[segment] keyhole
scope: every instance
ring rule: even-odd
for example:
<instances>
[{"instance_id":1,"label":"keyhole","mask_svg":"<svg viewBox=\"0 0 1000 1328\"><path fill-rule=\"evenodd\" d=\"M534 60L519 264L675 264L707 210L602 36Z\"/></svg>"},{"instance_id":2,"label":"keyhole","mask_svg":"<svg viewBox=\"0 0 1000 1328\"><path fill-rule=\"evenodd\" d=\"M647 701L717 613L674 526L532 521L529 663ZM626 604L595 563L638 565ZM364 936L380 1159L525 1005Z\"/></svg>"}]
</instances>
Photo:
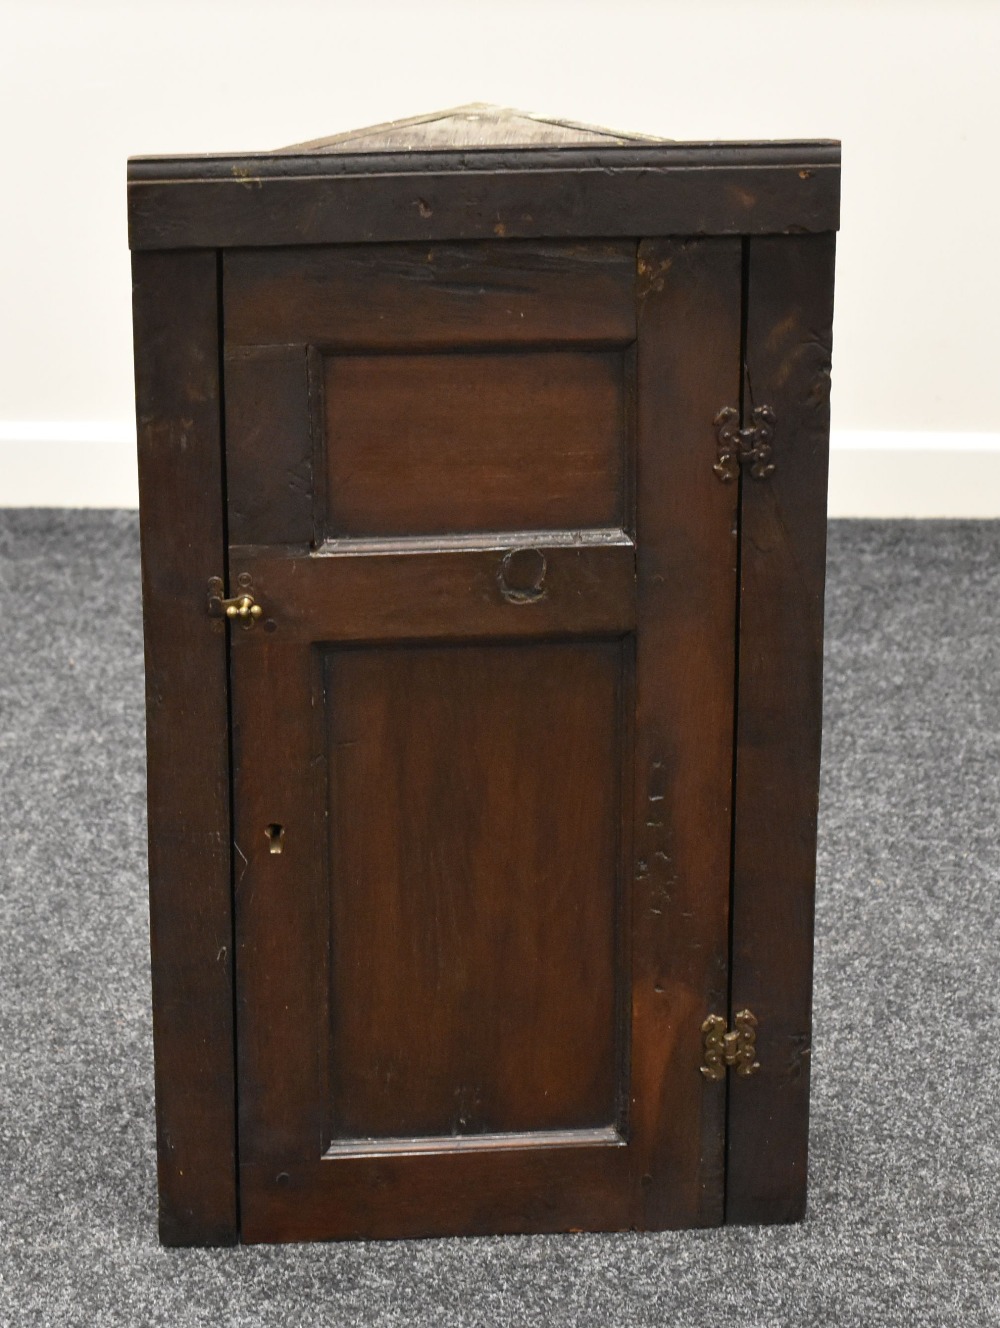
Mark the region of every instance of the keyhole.
<instances>
[{"instance_id":1,"label":"keyhole","mask_svg":"<svg viewBox=\"0 0 1000 1328\"><path fill-rule=\"evenodd\" d=\"M283 841L285 832L283 824L272 823L267 826L265 832L269 845L269 852L272 854L280 854L283 850Z\"/></svg>"}]
</instances>

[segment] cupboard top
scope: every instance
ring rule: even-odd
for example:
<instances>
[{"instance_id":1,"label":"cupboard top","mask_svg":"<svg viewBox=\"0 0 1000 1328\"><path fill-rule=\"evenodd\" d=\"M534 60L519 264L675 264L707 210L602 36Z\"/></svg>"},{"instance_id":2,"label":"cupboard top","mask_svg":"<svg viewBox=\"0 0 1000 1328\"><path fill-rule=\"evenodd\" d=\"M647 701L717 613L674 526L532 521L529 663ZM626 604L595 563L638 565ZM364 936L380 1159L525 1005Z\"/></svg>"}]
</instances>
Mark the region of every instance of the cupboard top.
<instances>
[{"instance_id":1,"label":"cupboard top","mask_svg":"<svg viewBox=\"0 0 1000 1328\"><path fill-rule=\"evenodd\" d=\"M836 141L683 143L646 138L476 105L340 135L271 152L236 155L131 158L128 167L130 245L133 250L448 240L800 233L836 230L839 223L840 145Z\"/></svg>"}]
</instances>

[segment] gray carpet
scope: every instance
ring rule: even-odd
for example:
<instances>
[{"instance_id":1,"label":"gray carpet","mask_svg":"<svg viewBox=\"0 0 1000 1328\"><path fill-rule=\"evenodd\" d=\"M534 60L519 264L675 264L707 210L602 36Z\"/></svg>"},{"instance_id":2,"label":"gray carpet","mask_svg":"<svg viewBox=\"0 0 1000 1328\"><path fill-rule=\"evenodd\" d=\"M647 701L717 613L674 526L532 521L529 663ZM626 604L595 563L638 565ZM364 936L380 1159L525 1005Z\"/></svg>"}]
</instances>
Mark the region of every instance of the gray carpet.
<instances>
[{"instance_id":1,"label":"gray carpet","mask_svg":"<svg viewBox=\"0 0 1000 1328\"><path fill-rule=\"evenodd\" d=\"M136 519L128 513L4 512L0 525L0 1324L104 1325L576 1325L580 1328L711 1325L987 1325L1000 1323L1000 1101L998 794L1000 787L1000 628L997 611L1000 523L838 523L831 537L825 761L822 801L810 1207L806 1223L792 1228L653 1235L539 1237L177 1252L159 1249L155 1231L154 1151L144 863L143 732Z\"/></svg>"}]
</instances>

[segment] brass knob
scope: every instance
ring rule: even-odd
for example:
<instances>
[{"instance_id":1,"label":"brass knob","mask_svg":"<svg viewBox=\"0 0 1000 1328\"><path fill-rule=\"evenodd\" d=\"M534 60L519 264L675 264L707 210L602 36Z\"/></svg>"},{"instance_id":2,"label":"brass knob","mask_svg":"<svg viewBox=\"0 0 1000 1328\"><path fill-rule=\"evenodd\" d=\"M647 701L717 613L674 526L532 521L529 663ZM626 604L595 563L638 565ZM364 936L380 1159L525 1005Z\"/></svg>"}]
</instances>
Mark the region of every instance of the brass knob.
<instances>
[{"instance_id":1,"label":"brass knob","mask_svg":"<svg viewBox=\"0 0 1000 1328\"><path fill-rule=\"evenodd\" d=\"M243 625L250 625L251 621L261 618L263 612L262 607L254 601L252 595L244 594L234 601L227 604L225 612L227 617L240 619Z\"/></svg>"},{"instance_id":2,"label":"brass knob","mask_svg":"<svg viewBox=\"0 0 1000 1328\"><path fill-rule=\"evenodd\" d=\"M210 578L208 583L207 610L210 617L225 617L245 629L251 628L263 615L263 608L254 599L252 579L250 573L242 572L237 579L238 594L232 598L224 598L224 581L219 577Z\"/></svg>"}]
</instances>

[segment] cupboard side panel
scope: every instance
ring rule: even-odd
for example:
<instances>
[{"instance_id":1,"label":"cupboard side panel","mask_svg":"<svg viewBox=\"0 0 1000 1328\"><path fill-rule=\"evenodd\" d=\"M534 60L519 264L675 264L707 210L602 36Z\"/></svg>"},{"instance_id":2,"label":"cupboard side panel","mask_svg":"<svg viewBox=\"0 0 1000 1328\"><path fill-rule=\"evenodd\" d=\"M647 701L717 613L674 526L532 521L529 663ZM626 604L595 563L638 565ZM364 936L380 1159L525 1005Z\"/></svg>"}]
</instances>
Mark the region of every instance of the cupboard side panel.
<instances>
[{"instance_id":1,"label":"cupboard side panel","mask_svg":"<svg viewBox=\"0 0 1000 1328\"><path fill-rule=\"evenodd\" d=\"M637 1227L651 1229L720 1223L723 1216L725 1089L701 1077L701 1024L708 1014L724 1012L727 986L736 592L736 486L721 484L715 475L714 414L739 398L741 243L738 239L644 241L639 250L637 565L638 574L633 929L632 1130Z\"/></svg>"},{"instance_id":2,"label":"cupboard side panel","mask_svg":"<svg viewBox=\"0 0 1000 1328\"><path fill-rule=\"evenodd\" d=\"M133 297L146 680L150 910L160 1226L161 1241L170 1245L233 1244L237 1238L226 638L224 622L206 616L206 582L222 572L224 547L217 310L217 261L215 252L161 253L133 256Z\"/></svg>"},{"instance_id":3,"label":"cupboard side panel","mask_svg":"<svg viewBox=\"0 0 1000 1328\"><path fill-rule=\"evenodd\" d=\"M749 294L746 351L745 409L768 405L775 411L774 473L760 482L745 474L742 487L741 612L733 904L732 1011L749 1006L758 1018L758 1074L745 1080L730 1074L727 1215L728 1222L790 1222L804 1215L806 1189L815 863L821 726L823 613L832 307L835 236L831 234L749 240Z\"/></svg>"}]
</instances>

